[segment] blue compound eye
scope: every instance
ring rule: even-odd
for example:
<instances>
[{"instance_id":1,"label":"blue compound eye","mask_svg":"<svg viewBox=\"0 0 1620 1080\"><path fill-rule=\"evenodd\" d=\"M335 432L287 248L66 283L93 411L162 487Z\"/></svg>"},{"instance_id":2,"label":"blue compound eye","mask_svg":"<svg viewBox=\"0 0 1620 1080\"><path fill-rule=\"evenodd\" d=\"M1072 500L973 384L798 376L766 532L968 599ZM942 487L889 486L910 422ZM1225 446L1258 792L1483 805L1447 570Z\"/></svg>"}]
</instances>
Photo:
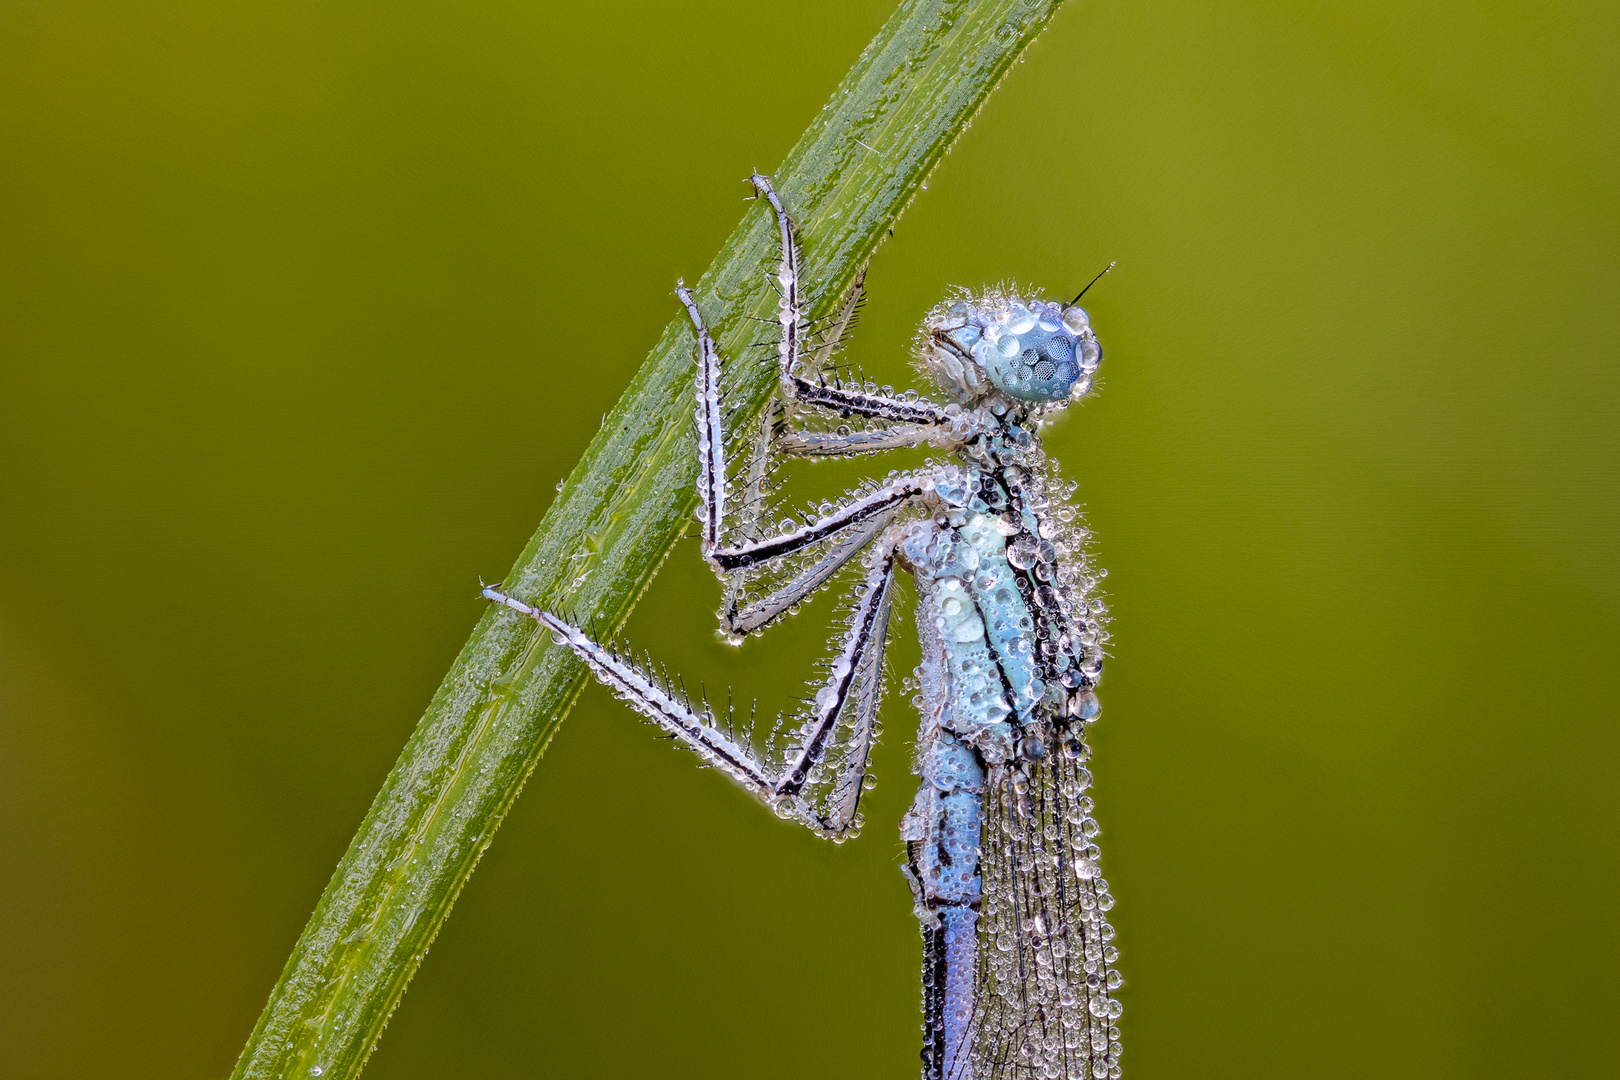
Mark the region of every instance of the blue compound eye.
<instances>
[{"instance_id":1,"label":"blue compound eye","mask_svg":"<svg viewBox=\"0 0 1620 1080\"><path fill-rule=\"evenodd\" d=\"M1049 357L1032 348L1024 351L1022 355L1023 364L1029 369L1026 377L1042 380L1049 380L1056 374L1057 366Z\"/></svg>"},{"instance_id":2,"label":"blue compound eye","mask_svg":"<svg viewBox=\"0 0 1620 1080\"><path fill-rule=\"evenodd\" d=\"M982 305L962 301L930 317L924 342L924 359L946 389L963 401L975 400L988 390L986 382L1013 399L1038 406L1068 402L1076 390L1085 394L1100 356L1084 312L1073 306L992 296Z\"/></svg>"},{"instance_id":3,"label":"blue compound eye","mask_svg":"<svg viewBox=\"0 0 1620 1080\"><path fill-rule=\"evenodd\" d=\"M1067 398L1082 369L1075 357L1076 347L1069 335L1060 330L1050 331L1022 326L1023 332L1017 336L1003 333L993 354L986 357L991 380L1005 392L1019 399L1035 403L1055 402Z\"/></svg>"}]
</instances>

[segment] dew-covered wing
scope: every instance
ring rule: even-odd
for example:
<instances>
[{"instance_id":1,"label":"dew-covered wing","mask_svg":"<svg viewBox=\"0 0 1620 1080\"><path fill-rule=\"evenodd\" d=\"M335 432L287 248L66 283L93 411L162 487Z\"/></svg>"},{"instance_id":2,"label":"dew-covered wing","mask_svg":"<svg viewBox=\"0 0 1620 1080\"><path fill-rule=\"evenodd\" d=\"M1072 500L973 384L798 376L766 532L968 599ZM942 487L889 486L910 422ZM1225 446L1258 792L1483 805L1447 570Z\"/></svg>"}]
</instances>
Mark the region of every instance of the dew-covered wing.
<instances>
[{"instance_id":1,"label":"dew-covered wing","mask_svg":"<svg viewBox=\"0 0 1620 1080\"><path fill-rule=\"evenodd\" d=\"M1073 736L1031 767L1027 782L1006 766L993 769L985 796L981 862L983 898L971 1061L974 1079L1100 1080L1120 1075L1117 1018L1122 1006L1109 993L1120 985L1113 929L1104 916L1114 902L1098 869L1097 824L1093 817L1085 743Z\"/></svg>"}]
</instances>

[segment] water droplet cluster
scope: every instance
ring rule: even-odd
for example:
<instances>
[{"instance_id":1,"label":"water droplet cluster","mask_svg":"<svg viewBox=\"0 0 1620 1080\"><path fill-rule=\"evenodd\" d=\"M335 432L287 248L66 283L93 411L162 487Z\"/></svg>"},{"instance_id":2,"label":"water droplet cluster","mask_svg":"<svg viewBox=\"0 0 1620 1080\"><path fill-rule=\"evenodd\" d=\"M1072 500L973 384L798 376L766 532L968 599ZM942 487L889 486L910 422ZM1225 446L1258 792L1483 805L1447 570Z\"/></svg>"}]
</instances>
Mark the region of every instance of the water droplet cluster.
<instances>
[{"instance_id":1,"label":"water droplet cluster","mask_svg":"<svg viewBox=\"0 0 1620 1080\"><path fill-rule=\"evenodd\" d=\"M956 446L957 460L870 481L836 504L810 506L776 524L773 515L755 514L747 527L754 539L800 532L896 487L916 487L919 499L738 577L729 612L767 611L779 592L805 597L847 556L892 529L901 562L917 579L923 662L908 685L921 715L917 767L924 784L905 824L920 915L933 903L978 903L972 1042L975 1075L1099 1080L1120 1075L1115 934L1103 916L1114 903L1100 868L1084 731L1101 713L1097 693L1105 651L1104 608L1086 550L1088 534L1069 500L1075 485L1062 482L1040 445L1038 408L994 397L971 409L953 404L946 412L971 438ZM850 710L807 773L800 797L778 799L777 813L804 821L810 805L852 808L871 777L852 768L878 733L876 723L859 724L867 710ZM851 673L847 654L829 659L806 707L766 749L766 760L780 770L799 753L815 733L817 716L834 705L838 681ZM856 673L859 695L880 695L881 670ZM750 495L759 500L771 487L767 473L752 480ZM849 597L854 612L870 582ZM858 834L859 816L854 828L832 834L837 840Z\"/></svg>"},{"instance_id":2,"label":"water droplet cluster","mask_svg":"<svg viewBox=\"0 0 1620 1080\"><path fill-rule=\"evenodd\" d=\"M936 308L925 320L917 354L923 366L938 381L942 389L960 402L972 402L985 396L994 388L1018 401L1039 406L1065 403L1088 393L1102 353L1083 308L996 291L979 296L967 295Z\"/></svg>"},{"instance_id":3,"label":"water droplet cluster","mask_svg":"<svg viewBox=\"0 0 1620 1080\"><path fill-rule=\"evenodd\" d=\"M753 454L737 481L728 480L722 449L742 432L729 432L712 347L698 409L706 553L726 583L721 628L734 641L794 612L845 565L863 564L834 648L797 715L780 717L761 747L750 723L742 733L659 678L581 639L569 643L644 713L691 742L708 765L729 771L777 812L840 841L859 834L858 796L874 782L865 767L883 683L882 648L894 571L908 570L917 583L922 662L906 685L921 716L915 770L923 782L902 824L910 880L925 938L925 1058L957 1075L1078 1080L1120 1076L1115 932L1103 916L1114 902L1101 870L1085 731L1100 716L1099 685L1107 639L1099 581L1086 552L1087 532L1039 441L1040 428L1055 411L1089 392L1102 355L1085 311L1008 290L956 295L926 316L917 359L953 400L943 406L823 367L829 349L801 355L786 342L803 331L791 293L791 249L783 264L782 400L772 402L752 434ZM772 498L781 457L847 456L931 443L953 459L868 482L839 499L785 514Z\"/></svg>"},{"instance_id":4,"label":"water droplet cluster","mask_svg":"<svg viewBox=\"0 0 1620 1080\"><path fill-rule=\"evenodd\" d=\"M999 418L996 431L965 450L963 463L938 470L929 486L929 516L910 523L898 550L918 581L917 623L925 655L910 684L923 721L917 768L926 785L913 814L920 818L932 805L926 787L948 792L967 783L958 746L971 746L990 773L978 783L983 806L976 896L981 897L973 1062L976 1077L1106 1078L1120 1075L1117 1020L1122 1008L1110 993L1121 984L1112 928L1102 916L1114 903L1100 868L1084 730L1101 715L1097 693L1106 639L1103 607L1085 547L1088 535L1068 500L1074 487L1057 479L1029 422L1010 411ZM928 840L927 828L909 827Z\"/></svg>"},{"instance_id":5,"label":"water droplet cluster","mask_svg":"<svg viewBox=\"0 0 1620 1080\"><path fill-rule=\"evenodd\" d=\"M1116 1023L1123 1010L1111 993L1122 985L1113 928L1104 917L1115 901L1098 869L1097 824L1093 817L1084 744L1076 741L1060 753L1020 767L1004 766L991 772L980 861L983 881L979 1033L973 1044L975 1077L1041 1077L1047 1080L1102 1080L1120 1075L1121 1048Z\"/></svg>"}]
</instances>

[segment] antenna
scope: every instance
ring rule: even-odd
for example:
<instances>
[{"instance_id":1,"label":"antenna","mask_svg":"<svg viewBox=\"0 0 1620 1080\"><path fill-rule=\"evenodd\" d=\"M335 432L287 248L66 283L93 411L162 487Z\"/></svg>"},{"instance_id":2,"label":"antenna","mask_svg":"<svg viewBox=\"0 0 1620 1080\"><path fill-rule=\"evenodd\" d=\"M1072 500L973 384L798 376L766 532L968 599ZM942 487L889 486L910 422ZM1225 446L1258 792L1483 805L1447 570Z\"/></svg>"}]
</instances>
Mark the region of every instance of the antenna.
<instances>
[{"instance_id":1,"label":"antenna","mask_svg":"<svg viewBox=\"0 0 1620 1080\"><path fill-rule=\"evenodd\" d=\"M1077 305L1079 301L1091 287L1097 283L1100 279L1113 269L1117 262L1117 260L1112 261L1082 289L1080 293L1067 306L1071 307Z\"/></svg>"}]
</instances>

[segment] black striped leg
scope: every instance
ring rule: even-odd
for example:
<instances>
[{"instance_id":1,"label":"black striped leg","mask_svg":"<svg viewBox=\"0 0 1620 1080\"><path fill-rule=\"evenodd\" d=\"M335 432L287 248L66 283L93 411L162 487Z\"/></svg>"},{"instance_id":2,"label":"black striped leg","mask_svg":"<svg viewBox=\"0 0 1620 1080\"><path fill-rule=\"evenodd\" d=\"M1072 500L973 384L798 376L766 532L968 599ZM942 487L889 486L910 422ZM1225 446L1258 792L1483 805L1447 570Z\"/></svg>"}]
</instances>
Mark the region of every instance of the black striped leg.
<instances>
[{"instance_id":1,"label":"black striped leg","mask_svg":"<svg viewBox=\"0 0 1620 1080\"><path fill-rule=\"evenodd\" d=\"M775 428L779 421L781 404L772 401L760 422L746 476L738 528L747 539L735 548L719 548L718 539L724 524L727 469L720 391L721 360L693 295L682 284L676 290L693 323L699 342L696 425L699 439L699 488L703 554L726 586L725 606L727 629L734 633L747 633L760 628L822 585L892 519L894 509L921 489L912 488L874 503L870 495L829 516L817 525L789 535L766 539L759 526ZM779 558L796 553L853 526L855 533L764 599L744 606L743 596L755 572Z\"/></svg>"},{"instance_id":2,"label":"black striped leg","mask_svg":"<svg viewBox=\"0 0 1620 1080\"><path fill-rule=\"evenodd\" d=\"M889 525L905 507L908 499L879 494L876 510L857 500L812 526L772 539L765 539L754 521L750 530L758 538L748 544L714 553L711 564L727 585L722 615L723 628L730 634L748 634L760 630L811 596ZM748 599L748 591L760 570L830 538L830 547L797 569L789 579L764 596ZM740 563L743 557L754 558L752 563ZM774 546L783 540L789 541L779 548Z\"/></svg>"},{"instance_id":3,"label":"black striped leg","mask_svg":"<svg viewBox=\"0 0 1620 1080\"><path fill-rule=\"evenodd\" d=\"M686 308L698 337L699 353L696 386L696 425L699 443L699 513L702 531L702 553L724 580L724 573L757 564L791 553L816 542L869 515L870 511L797 544L781 545L785 537L752 539L735 548L719 548L719 536L724 525L727 467L720 387L721 361L711 335L690 290L678 284L677 295ZM758 515L763 499L763 486L768 473L772 433L780 406L773 402L762 418L745 483L742 526L745 535L759 536ZM742 557L747 561L730 560L729 554L764 545L777 553L771 556L752 552Z\"/></svg>"},{"instance_id":4,"label":"black striped leg","mask_svg":"<svg viewBox=\"0 0 1620 1080\"><path fill-rule=\"evenodd\" d=\"M795 457L846 457L925 445L940 439L943 429L933 425L903 424L872 431L854 431L846 433L786 430L777 436L774 445L780 453Z\"/></svg>"},{"instance_id":5,"label":"black striped leg","mask_svg":"<svg viewBox=\"0 0 1620 1080\"><path fill-rule=\"evenodd\" d=\"M851 456L922 445L937 439L942 430L933 425L901 424L874 431L856 431L845 434L794 430L785 422L785 411L780 403L774 402L768 408L756 454L773 451L796 457ZM804 365L808 372L816 374L818 382L824 381L820 374L833 354L842 344L853 322L864 288L864 268L851 287L832 322L824 331L822 343Z\"/></svg>"},{"instance_id":6,"label":"black striped leg","mask_svg":"<svg viewBox=\"0 0 1620 1080\"><path fill-rule=\"evenodd\" d=\"M581 658L595 677L637 711L786 818L797 820L821 834L838 835L853 828L873 737L873 723L881 692L882 661L892 603L894 562L892 545L873 561L844 636L842 648L824 685L816 692L813 711L800 728L800 742L789 751L786 766L779 771L759 761L753 752L718 727L708 706L698 710L669 691L641 667L594 641L568 622L488 586L481 595L538 622ZM812 807L804 796L807 785L816 782L828 752L836 747L841 760L823 808Z\"/></svg>"},{"instance_id":7,"label":"black striped leg","mask_svg":"<svg viewBox=\"0 0 1620 1080\"><path fill-rule=\"evenodd\" d=\"M777 194L766 176L755 173L749 178L757 193L768 201L774 212L780 235L781 257L776 278L779 294L779 321L781 332L779 343L779 372L783 387L787 388L798 367L803 326L798 287L798 254L794 226Z\"/></svg>"},{"instance_id":8,"label":"black striped leg","mask_svg":"<svg viewBox=\"0 0 1620 1080\"><path fill-rule=\"evenodd\" d=\"M801 743L790 755L776 789L781 796L799 796L809 784L815 783L830 748L838 747L840 757L837 770L823 804L822 828L836 834L854 828L874 734L873 726L882 691L882 672L895 577L894 541L892 537L873 551L840 649L824 685L816 692L812 714L800 729Z\"/></svg>"},{"instance_id":9,"label":"black striped leg","mask_svg":"<svg viewBox=\"0 0 1620 1080\"><path fill-rule=\"evenodd\" d=\"M925 472L900 475L808 524L773 537L715 550L709 553L710 560L719 570L730 571L748 567L795 554L886 512L899 508L921 497L933 475Z\"/></svg>"},{"instance_id":10,"label":"black striped leg","mask_svg":"<svg viewBox=\"0 0 1620 1080\"><path fill-rule=\"evenodd\" d=\"M744 475L742 503L737 509L734 530L745 539L753 540L761 539L768 484L773 468L772 453L778 428L783 424L784 409L779 399L773 397L766 405L756 429L747 469Z\"/></svg>"},{"instance_id":11,"label":"black striped leg","mask_svg":"<svg viewBox=\"0 0 1620 1080\"><path fill-rule=\"evenodd\" d=\"M762 515L767 508L765 495L772 467L771 454L772 440L783 411L782 403L775 397L768 401L757 425L747 470L743 479L742 499L730 531L742 540L755 541L763 538ZM730 634L747 633L736 625L735 616L744 605L756 573L746 570L726 573L709 560L709 565L721 582L724 596L721 612L722 627ZM704 549L706 560L710 549Z\"/></svg>"},{"instance_id":12,"label":"black striped leg","mask_svg":"<svg viewBox=\"0 0 1620 1080\"><path fill-rule=\"evenodd\" d=\"M914 400L878 393L872 393L835 384L829 384L819 378L815 382L796 375L785 380L784 390L795 401L825 409L844 417L858 415L898 423L925 425L945 425L949 419L943 407L923 399Z\"/></svg>"},{"instance_id":13,"label":"black striped leg","mask_svg":"<svg viewBox=\"0 0 1620 1080\"><path fill-rule=\"evenodd\" d=\"M865 266L858 273L847 292L837 313L829 324L817 331L820 341L805 366L812 372L821 372L834 353L842 346L853 325L864 294L864 284Z\"/></svg>"},{"instance_id":14,"label":"black striped leg","mask_svg":"<svg viewBox=\"0 0 1620 1080\"><path fill-rule=\"evenodd\" d=\"M549 612L531 606L498 591L497 587L484 587L481 596L531 618L551 631L558 642L568 646L586 663L593 675L634 709L693 750L709 764L722 771L766 803L777 800L779 777L755 757L752 751L718 728L712 711L705 704L701 712L693 709L683 697L679 699L639 666L587 637L582 631Z\"/></svg>"},{"instance_id":15,"label":"black striped leg","mask_svg":"<svg viewBox=\"0 0 1620 1080\"><path fill-rule=\"evenodd\" d=\"M776 216L781 242L782 255L777 278L780 293L779 320L781 331L779 358L782 391L786 398L831 410L844 416L860 415L902 423L923 424L944 424L947 419L943 408L926 401L916 401L828 384L818 375L813 382L798 371L802 342L802 314L798 289L798 254L793 223L766 176L755 174L750 178L757 191L770 203ZM859 299L858 281L840 314L841 328L847 328ZM816 356L819 362L832 352L829 348Z\"/></svg>"},{"instance_id":16,"label":"black striped leg","mask_svg":"<svg viewBox=\"0 0 1620 1080\"><path fill-rule=\"evenodd\" d=\"M721 363L718 351L690 291L678 282L677 295L689 314L698 338L699 352L696 384L696 427L699 443L699 488L702 550L707 559L718 542L724 516L726 474L725 441L720 385Z\"/></svg>"},{"instance_id":17,"label":"black striped leg","mask_svg":"<svg viewBox=\"0 0 1620 1080\"><path fill-rule=\"evenodd\" d=\"M898 506L861 522L836 540L830 548L768 594L751 600L747 598L760 570L771 562L724 572L711 562L726 588L722 614L723 629L734 635L756 632L814 593L893 520L898 511ZM761 520L774 429L782 406L775 400L768 405L745 477L743 500L733 529L749 541L758 542L765 538ZM834 440L845 437L830 434L809 436ZM871 447L844 453L867 452ZM914 445L916 441L892 445Z\"/></svg>"},{"instance_id":18,"label":"black striped leg","mask_svg":"<svg viewBox=\"0 0 1620 1080\"><path fill-rule=\"evenodd\" d=\"M899 513L900 507L893 507L862 522L837 539L827 552L801 569L777 589L763 597L743 603L743 590L751 580L746 570L734 571L732 585L728 591L723 615L726 629L733 634L746 634L758 631L806 599L824 584L887 527Z\"/></svg>"}]
</instances>

